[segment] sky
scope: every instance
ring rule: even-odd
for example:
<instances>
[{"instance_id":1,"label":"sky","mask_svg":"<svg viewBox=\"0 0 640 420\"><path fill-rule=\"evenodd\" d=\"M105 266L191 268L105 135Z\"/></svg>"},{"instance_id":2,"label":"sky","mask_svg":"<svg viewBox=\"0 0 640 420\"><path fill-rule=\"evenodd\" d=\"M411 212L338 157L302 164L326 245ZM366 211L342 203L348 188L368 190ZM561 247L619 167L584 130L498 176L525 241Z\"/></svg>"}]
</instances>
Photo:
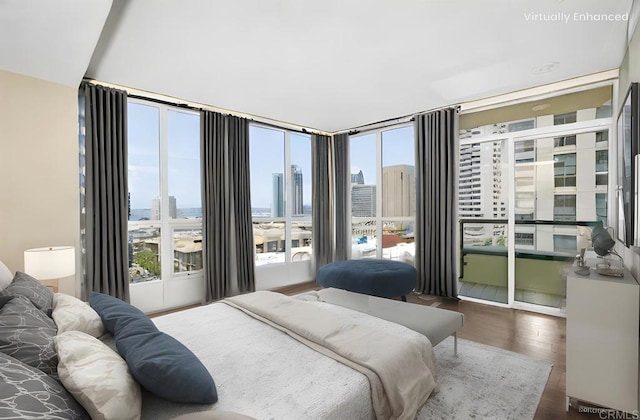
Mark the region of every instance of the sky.
<instances>
[{"instance_id":1,"label":"sky","mask_svg":"<svg viewBox=\"0 0 640 420\"><path fill-rule=\"evenodd\" d=\"M160 117L159 108L130 102L128 109L128 126L129 190L131 194L131 209L151 208L152 200L159 196L160 188L159 160L160 136ZM201 208L200 167L200 122L198 113L175 110L168 110L166 118L167 129L168 175L168 194L176 198L177 208Z\"/></svg>"},{"instance_id":2,"label":"sky","mask_svg":"<svg viewBox=\"0 0 640 420\"><path fill-rule=\"evenodd\" d=\"M160 144L160 113L158 107L129 102L128 115L129 182L132 209L150 208L153 199L158 197L160 192L159 154ZM168 163L168 195L176 197L177 208L201 208L200 168L199 147L200 125L198 113L175 110L168 110L166 115ZM252 208L270 208L273 194L273 173L285 173L285 133L281 130L251 125L249 132L250 139L251 189ZM408 126L382 131L382 148L383 166L402 164L414 165L414 153L413 126ZM376 135L373 133L350 137L350 157L351 173L363 171L366 184L376 184ZM311 174L311 135L290 132L291 164L299 166L303 173L303 205L312 205Z\"/></svg>"}]
</instances>

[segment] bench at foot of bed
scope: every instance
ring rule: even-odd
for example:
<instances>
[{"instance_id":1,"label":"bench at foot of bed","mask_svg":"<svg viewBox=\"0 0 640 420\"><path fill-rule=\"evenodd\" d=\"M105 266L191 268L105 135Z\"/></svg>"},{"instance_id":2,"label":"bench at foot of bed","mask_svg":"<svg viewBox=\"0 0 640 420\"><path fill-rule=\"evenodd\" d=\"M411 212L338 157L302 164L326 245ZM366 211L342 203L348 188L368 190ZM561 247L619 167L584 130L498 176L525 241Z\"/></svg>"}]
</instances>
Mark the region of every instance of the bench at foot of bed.
<instances>
[{"instance_id":1,"label":"bench at foot of bed","mask_svg":"<svg viewBox=\"0 0 640 420\"><path fill-rule=\"evenodd\" d=\"M405 326L426 336L434 347L450 335L454 335L454 352L457 356L457 330L463 326L464 314L457 312L418 304L408 303L332 288L327 288L315 292L322 301L344 307L361 312Z\"/></svg>"}]
</instances>

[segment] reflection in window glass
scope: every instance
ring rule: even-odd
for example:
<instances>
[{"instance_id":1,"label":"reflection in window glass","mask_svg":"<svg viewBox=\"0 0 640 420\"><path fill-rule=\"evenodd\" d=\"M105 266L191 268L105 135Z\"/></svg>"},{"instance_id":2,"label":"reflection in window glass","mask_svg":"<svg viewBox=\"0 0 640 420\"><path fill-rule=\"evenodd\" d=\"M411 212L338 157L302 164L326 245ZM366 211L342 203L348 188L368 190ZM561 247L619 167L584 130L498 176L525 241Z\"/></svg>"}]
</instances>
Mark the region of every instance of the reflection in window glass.
<instances>
[{"instance_id":1,"label":"reflection in window glass","mask_svg":"<svg viewBox=\"0 0 640 420\"><path fill-rule=\"evenodd\" d=\"M167 115L167 138L168 160L168 182L169 218L202 218L201 198L200 146L200 119L198 114L168 110Z\"/></svg>"},{"instance_id":2,"label":"reflection in window glass","mask_svg":"<svg viewBox=\"0 0 640 420\"><path fill-rule=\"evenodd\" d=\"M128 103L128 178L129 200L129 221L150 220L160 220L160 183L159 152L160 148L159 127L159 108L135 103Z\"/></svg>"}]
</instances>

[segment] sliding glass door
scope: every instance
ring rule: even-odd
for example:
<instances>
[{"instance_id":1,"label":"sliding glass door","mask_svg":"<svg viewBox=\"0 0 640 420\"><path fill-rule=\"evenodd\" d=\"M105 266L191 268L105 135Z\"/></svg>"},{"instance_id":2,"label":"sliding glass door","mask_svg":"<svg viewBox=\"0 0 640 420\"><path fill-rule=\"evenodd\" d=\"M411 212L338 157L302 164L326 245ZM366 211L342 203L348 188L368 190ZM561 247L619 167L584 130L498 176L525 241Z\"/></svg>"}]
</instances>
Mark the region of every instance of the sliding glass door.
<instances>
[{"instance_id":1,"label":"sliding glass door","mask_svg":"<svg viewBox=\"0 0 640 420\"><path fill-rule=\"evenodd\" d=\"M460 149L459 191L460 241L460 263L459 294L465 297L504 304L508 304L508 258L507 239L508 235L507 212L509 184L508 171L508 160L507 139L461 144Z\"/></svg>"},{"instance_id":2,"label":"sliding glass door","mask_svg":"<svg viewBox=\"0 0 640 420\"><path fill-rule=\"evenodd\" d=\"M610 87L600 87L587 92L575 103L591 107L567 112L567 101L546 100L565 112L494 123L507 115L527 115L527 107L515 105L500 111L480 112L465 119L461 115L459 182L460 256L459 295L464 299L553 314L563 314L566 303L566 278L578 253L590 247L591 229L597 225L609 226L613 198L609 193L615 186L608 175L611 170L609 132L611 125ZM485 125L470 125L485 121Z\"/></svg>"}]
</instances>

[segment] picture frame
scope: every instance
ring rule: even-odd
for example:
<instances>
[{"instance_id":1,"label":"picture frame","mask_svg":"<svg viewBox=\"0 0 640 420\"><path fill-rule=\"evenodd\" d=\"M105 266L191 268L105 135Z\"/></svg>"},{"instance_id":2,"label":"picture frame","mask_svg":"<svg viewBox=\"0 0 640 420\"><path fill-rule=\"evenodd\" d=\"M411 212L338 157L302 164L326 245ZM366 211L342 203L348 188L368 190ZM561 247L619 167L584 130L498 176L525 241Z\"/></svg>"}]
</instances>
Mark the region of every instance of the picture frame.
<instances>
[{"instance_id":1,"label":"picture frame","mask_svg":"<svg viewBox=\"0 0 640 420\"><path fill-rule=\"evenodd\" d=\"M636 231L636 209L637 205L636 201L637 191L636 166L635 162L639 144L638 136L639 102L638 91L639 83L631 83L617 118L618 173L618 186L617 190L619 207L617 237L626 247L634 246L637 238Z\"/></svg>"}]
</instances>

